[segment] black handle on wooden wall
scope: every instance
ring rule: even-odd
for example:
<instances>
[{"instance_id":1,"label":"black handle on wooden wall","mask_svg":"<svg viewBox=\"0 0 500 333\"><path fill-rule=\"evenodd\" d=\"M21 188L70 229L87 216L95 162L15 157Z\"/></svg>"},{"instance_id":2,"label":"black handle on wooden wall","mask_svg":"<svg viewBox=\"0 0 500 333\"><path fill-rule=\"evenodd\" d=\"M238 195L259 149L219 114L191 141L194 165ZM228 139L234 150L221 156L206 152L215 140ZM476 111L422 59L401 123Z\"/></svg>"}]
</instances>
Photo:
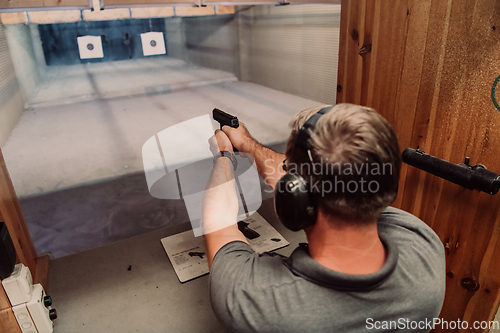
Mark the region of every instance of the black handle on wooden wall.
<instances>
[{"instance_id":1,"label":"black handle on wooden wall","mask_svg":"<svg viewBox=\"0 0 500 333\"><path fill-rule=\"evenodd\" d=\"M458 164L454 164L425 153L418 149L406 148L402 154L402 158L403 162L422 170L469 189L477 189L492 195L496 194L500 188L500 175L494 172L487 170L486 167L480 164L473 166L469 166L469 158L466 158L464 163Z\"/></svg>"}]
</instances>

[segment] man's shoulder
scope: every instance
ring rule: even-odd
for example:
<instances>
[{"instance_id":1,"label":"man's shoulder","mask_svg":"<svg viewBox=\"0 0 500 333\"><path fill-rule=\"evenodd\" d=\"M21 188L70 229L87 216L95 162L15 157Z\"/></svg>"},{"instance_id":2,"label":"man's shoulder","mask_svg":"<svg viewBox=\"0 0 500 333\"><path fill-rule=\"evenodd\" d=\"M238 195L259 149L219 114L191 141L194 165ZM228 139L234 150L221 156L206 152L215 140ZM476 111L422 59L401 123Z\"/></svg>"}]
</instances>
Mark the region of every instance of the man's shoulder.
<instances>
[{"instance_id":1,"label":"man's shoulder","mask_svg":"<svg viewBox=\"0 0 500 333\"><path fill-rule=\"evenodd\" d=\"M239 281L238 288L252 288L261 290L270 287L276 287L293 279L293 275L283 263L283 260L287 258L275 252L256 253L249 244L239 241L234 241L225 245L219 250L214 259L212 269L212 275L226 281L237 276Z\"/></svg>"},{"instance_id":2,"label":"man's shoulder","mask_svg":"<svg viewBox=\"0 0 500 333\"><path fill-rule=\"evenodd\" d=\"M427 242L433 244L440 244L442 245L436 233L423 221L414 215L405 211L394 207L387 207L381 214L378 221L379 233L390 234L391 238L398 237L411 239L416 237L424 239Z\"/></svg>"},{"instance_id":3,"label":"man's shoulder","mask_svg":"<svg viewBox=\"0 0 500 333\"><path fill-rule=\"evenodd\" d=\"M414 215L401 209L392 206L388 206L383 210L379 219L379 222L392 222L399 223L397 222L408 223L425 223Z\"/></svg>"},{"instance_id":4,"label":"man's shoulder","mask_svg":"<svg viewBox=\"0 0 500 333\"><path fill-rule=\"evenodd\" d=\"M429 282L434 282L444 293L445 256L444 247L439 237L427 224L417 217L405 211L392 207L388 207L381 215L379 222L379 234L382 239L392 243L396 246L399 254L396 276L399 276L398 273L404 272L403 276L410 273L415 279L414 283L426 285Z\"/></svg>"}]
</instances>

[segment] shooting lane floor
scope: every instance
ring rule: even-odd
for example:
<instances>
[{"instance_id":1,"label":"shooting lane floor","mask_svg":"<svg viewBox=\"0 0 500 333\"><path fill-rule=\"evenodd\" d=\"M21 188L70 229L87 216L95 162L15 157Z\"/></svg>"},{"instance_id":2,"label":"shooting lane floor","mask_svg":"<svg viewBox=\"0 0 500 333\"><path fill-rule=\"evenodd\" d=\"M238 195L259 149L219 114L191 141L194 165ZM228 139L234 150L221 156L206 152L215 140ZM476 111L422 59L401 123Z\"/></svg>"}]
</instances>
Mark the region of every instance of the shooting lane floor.
<instances>
[{"instance_id":1,"label":"shooting lane floor","mask_svg":"<svg viewBox=\"0 0 500 333\"><path fill-rule=\"evenodd\" d=\"M142 161L142 144L155 133L186 120L209 113L215 106L235 115L246 124L254 137L265 144L278 144L278 150L289 135L288 123L294 113L320 103L247 82L239 82L231 73L188 65L177 59L102 63L72 66L64 71L59 68L49 69L45 82L31 100L3 149L4 156L38 253L50 252L57 258L168 226L188 221L184 205L177 200L159 200L151 197L147 190Z\"/></svg>"}]
</instances>

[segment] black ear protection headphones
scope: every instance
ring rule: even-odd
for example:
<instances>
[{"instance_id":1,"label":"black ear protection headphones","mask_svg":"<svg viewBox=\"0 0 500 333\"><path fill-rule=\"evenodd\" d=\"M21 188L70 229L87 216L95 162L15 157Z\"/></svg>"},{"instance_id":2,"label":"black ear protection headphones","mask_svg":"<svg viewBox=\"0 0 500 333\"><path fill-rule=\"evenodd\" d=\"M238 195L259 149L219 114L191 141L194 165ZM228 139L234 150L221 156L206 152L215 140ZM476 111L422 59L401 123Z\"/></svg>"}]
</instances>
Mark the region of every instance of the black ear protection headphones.
<instances>
[{"instance_id":1,"label":"black ear protection headphones","mask_svg":"<svg viewBox=\"0 0 500 333\"><path fill-rule=\"evenodd\" d=\"M309 182L305 180L302 176L296 173L288 173L279 179L276 185L274 198L276 212L282 224L289 229L293 231L297 231L312 225L316 222L317 215L317 211L316 207L317 203L316 195L311 191ZM310 135L314 130L316 124L320 117L331 110L334 106L330 106L322 109L309 118L306 122L300 129L296 137L295 148L302 149L307 151L312 163L311 146L309 143Z\"/></svg>"}]
</instances>

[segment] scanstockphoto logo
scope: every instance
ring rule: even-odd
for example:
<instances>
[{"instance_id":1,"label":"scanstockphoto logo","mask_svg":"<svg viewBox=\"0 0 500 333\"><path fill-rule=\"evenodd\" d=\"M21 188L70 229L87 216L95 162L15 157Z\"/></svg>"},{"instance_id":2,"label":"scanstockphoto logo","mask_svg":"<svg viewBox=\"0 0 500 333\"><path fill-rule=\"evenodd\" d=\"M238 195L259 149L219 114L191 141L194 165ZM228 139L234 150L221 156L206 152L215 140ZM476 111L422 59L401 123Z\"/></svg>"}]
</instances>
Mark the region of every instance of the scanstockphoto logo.
<instances>
[{"instance_id":1,"label":"scanstockphoto logo","mask_svg":"<svg viewBox=\"0 0 500 333\"><path fill-rule=\"evenodd\" d=\"M288 166L288 173L299 175L310 175L303 178L309 183L309 188L302 190L317 193L323 196L329 193L348 193L353 194L360 193L364 194L369 193L374 194L380 191L380 184L379 180L384 176L391 176L393 173L393 163L371 163L367 161L363 163L331 163L322 159L312 163L290 163ZM283 182L275 190L282 193L288 191L292 191L291 187L286 186ZM276 171L271 161L265 161L266 170L272 174Z\"/></svg>"},{"instance_id":2,"label":"scanstockphoto logo","mask_svg":"<svg viewBox=\"0 0 500 333\"><path fill-rule=\"evenodd\" d=\"M395 320L376 320L373 318L367 318L365 322L365 326L367 330L382 331L401 331L420 330L429 331L435 329L440 329L444 331L454 330L465 330L469 329L476 330L487 330L500 329L500 323L497 321L476 321L472 322L464 321L460 319L447 321L441 318L425 318L422 320L413 320L406 318L399 318Z\"/></svg>"},{"instance_id":3,"label":"scanstockphoto logo","mask_svg":"<svg viewBox=\"0 0 500 333\"><path fill-rule=\"evenodd\" d=\"M212 121L209 115L203 115L169 127L155 134L144 143L142 151L144 170L149 191L152 196L159 199L176 200L182 199L185 204L195 236L203 235L207 232L204 227L202 219L203 200L213 168L214 149L209 143L214 134L214 129ZM259 177L253 159L237 156L238 166L235 172L235 188L238 199L238 217L255 211L260 207L262 200ZM210 232L227 227L229 225L219 225L214 228L212 225Z\"/></svg>"}]
</instances>

